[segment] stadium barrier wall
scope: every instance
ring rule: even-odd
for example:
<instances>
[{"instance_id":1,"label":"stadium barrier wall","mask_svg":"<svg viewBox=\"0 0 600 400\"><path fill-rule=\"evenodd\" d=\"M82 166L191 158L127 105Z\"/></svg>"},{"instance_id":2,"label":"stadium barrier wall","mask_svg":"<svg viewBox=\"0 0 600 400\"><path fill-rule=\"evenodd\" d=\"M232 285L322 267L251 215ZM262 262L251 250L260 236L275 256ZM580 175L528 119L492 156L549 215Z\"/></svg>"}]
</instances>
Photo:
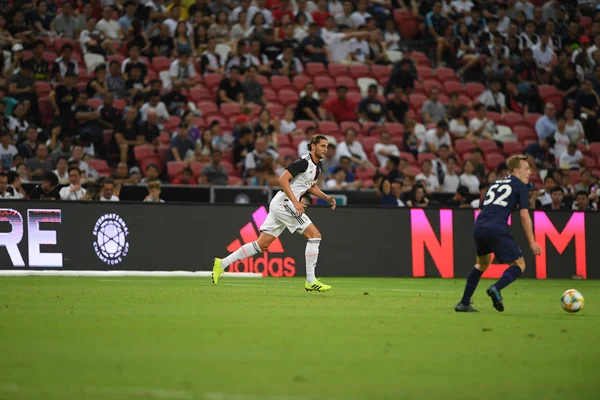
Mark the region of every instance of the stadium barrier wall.
<instances>
[{"instance_id":1,"label":"stadium barrier wall","mask_svg":"<svg viewBox=\"0 0 600 400\"><path fill-rule=\"evenodd\" d=\"M258 237L259 229L267 214L266 206L240 205L156 204L140 203L28 202L2 201L0 205L0 269L35 269L149 271L209 271L213 256L223 256ZM474 248L471 232L477 211L457 209L438 210L341 207L333 211L325 207L308 207L308 214L323 235L317 272L319 276L392 277L465 277L474 264ZM534 211L532 215L536 239L545 253L540 257L532 256L522 232L518 215L514 215L512 231L524 254L527 265L525 276L532 278L569 278L576 274L586 278L600 278L600 269L592 266L600 264L600 248L594 241L600 234L600 213ZM287 230L266 252L231 266L230 272L258 272L266 276L287 277L304 275L304 259L305 241L300 235L291 235ZM485 277L498 277L506 266L492 264Z\"/></svg>"}]
</instances>

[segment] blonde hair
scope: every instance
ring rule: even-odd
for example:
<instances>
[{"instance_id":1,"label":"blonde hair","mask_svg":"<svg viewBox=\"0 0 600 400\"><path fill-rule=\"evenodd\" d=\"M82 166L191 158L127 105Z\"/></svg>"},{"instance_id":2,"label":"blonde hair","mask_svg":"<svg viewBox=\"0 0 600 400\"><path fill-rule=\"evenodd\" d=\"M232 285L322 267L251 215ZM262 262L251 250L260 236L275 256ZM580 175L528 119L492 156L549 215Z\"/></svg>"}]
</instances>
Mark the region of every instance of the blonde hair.
<instances>
[{"instance_id":1,"label":"blonde hair","mask_svg":"<svg viewBox=\"0 0 600 400\"><path fill-rule=\"evenodd\" d=\"M512 173L515 169L519 169L520 167L520 162L523 161L528 161L528 157L524 155L520 154L518 155L514 155L508 158L507 163L506 161L509 172L510 173Z\"/></svg>"},{"instance_id":2,"label":"blonde hair","mask_svg":"<svg viewBox=\"0 0 600 400\"><path fill-rule=\"evenodd\" d=\"M148 183L148 191L155 190L160 190L161 186L160 181L156 180L154 180Z\"/></svg>"}]
</instances>

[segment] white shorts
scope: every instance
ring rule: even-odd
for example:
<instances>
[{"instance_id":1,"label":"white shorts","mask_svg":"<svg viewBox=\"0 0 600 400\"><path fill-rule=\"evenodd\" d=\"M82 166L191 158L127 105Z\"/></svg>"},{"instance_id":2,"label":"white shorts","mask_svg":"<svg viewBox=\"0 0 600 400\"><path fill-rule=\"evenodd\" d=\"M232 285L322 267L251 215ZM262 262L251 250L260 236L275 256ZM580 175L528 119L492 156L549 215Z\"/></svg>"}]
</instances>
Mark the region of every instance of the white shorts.
<instances>
[{"instance_id":1,"label":"white shorts","mask_svg":"<svg viewBox=\"0 0 600 400\"><path fill-rule=\"evenodd\" d=\"M276 237L278 237L286 227L291 233L298 233L302 234L309 225L313 224L309 217L305 214L301 216L297 216L294 208L289 201L283 201L282 203L270 205L269 212L266 219L260 228L260 231Z\"/></svg>"}]
</instances>

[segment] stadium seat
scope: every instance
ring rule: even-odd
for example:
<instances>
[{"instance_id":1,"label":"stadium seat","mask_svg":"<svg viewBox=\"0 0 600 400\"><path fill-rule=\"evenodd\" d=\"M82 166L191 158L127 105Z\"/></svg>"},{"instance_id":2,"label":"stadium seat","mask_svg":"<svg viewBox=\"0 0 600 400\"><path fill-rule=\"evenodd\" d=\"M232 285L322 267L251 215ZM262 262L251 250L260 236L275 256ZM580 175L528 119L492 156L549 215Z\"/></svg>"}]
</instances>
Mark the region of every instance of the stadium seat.
<instances>
[{"instance_id":1,"label":"stadium seat","mask_svg":"<svg viewBox=\"0 0 600 400\"><path fill-rule=\"evenodd\" d=\"M581 175L580 171L573 170L569 170L571 171L568 171L569 178L572 184L577 184L581 182Z\"/></svg>"},{"instance_id":2,"label":"stadium seat","mask_svg":"<svg viewBox=\"0 0 600 400\"><path fill-rule=\"evenodd\" d=\"M345 134L347 129L354 129L358 135L362 130L360 125L358 122L346 121L345 121L340 123L340 130L341 130L343 134Z\"/></svg>"},{"instance_id":3,"label":"stadium seat","mask_svg":"<svg viewBox=\"0 0 600 400\"><path fill-rule=\"evenodd\" d=\"M157 72L168 70L169 70L170 66L172 62L169 58L157 56L159 57L153 57L151 67Z\"/></svg>"},{"instance_id":4,"label":"stadium seat","mask_svg":"<svg viewBox=\"0 0 600 400\"><path fill-rule=\"evenodd\" d=\"M525 122L523 115L515 112L509 112L504 115L503 123L508 126L512 128L520 124L524 124Z\"/></svg>"},{"instance_id":5,"label":"stadium seat","mask_svg":"<svg viewBox=\"0 0 600 400\"><path fill-rule=\"evenodd\" d=\"M359 89L356 79L353 78L348 76L336 76L335 79L336 86L340 86L344 85L350 89Z\"/></svg>"},{"instance_id":6,"label":"stadium seat","mask_svg":"<svg viewBox=\"0 0 600 400\"><path fill-rule=\"evenodd\" d=\"M189 90L189 98L192 102L197 103L203 101L214 100L214 96L213 96L208 88L204 86L196 86L190 89Z\"/></svg>"},{"instance_id":7,"label":"stadium seat","mask_svg":"<svg viewBox=\"0 0 600 400\"><path fill-rule=\"evenodd\" d=\"M172 180L180 175L185 167L186 167L186 163L181 161L171 161L167 162L167 172L169 176Z\"/></svg>"},{"instance_id":8,"label":"stadium seat","mask_svg":"<svg viewBox=\"0 0 600 400\"><path fill-rule=\"evenodd\" d=\"M391 74L391 70L388 66L382 65L373 65L371 68L371 73L374 78L378 80L379 80L385 77L389 77Z\"/></svg>"},{"instance_id":9,"label":"stadium seat","mask_svg":"<svg viewBox=\"0 0 600 400\"><path fill-rule=\"evenodd\" d=\"M425 92L429 94L431 92L432 88L436 87L440 89L440 91L443 91L443 87L441 83L437 80L433 79L423 80L423 87L425 91Z\"/></svg>"},{"instance_id":10,"label":"stadium seat","mask_svg":"<svg viewBox=\"0 0 600 400\"><path fill-rule=\"evenodd\" d=\"M264 90L264 96L267 102L272 103L280 101L279 100L276 91L270 87L265 87Z\"/></svg>"},{"instance_id":11,"label":"stadium seat","mask_svg":"<svg viewBox=\"0 0 600 400\"><path fill-rule=\"evenodd\" d=\"M461 155L462 155L473 150L476 146L475 145L472 141L465 139L456 139L454 146L455 150Z\"/></svg>"},{"instance_id":12,"label":"stadium seat","mask_svg":"<svg viewBox=\"0 0 600 400\"><path fill-rule=\"evenodd\" d=\"M241 109L238 103L224 103L220 105L221 114L227 118L238 115L241 113ZM204 115L210 114L210 112L202 110ZM208 102L201 102L203 103L198 103L201 104L205 104Z\"/></svg>"},{"instance_id":13,"label":"stadium seat","mask_svg":"<svg viewBox=\"0 0 600 400\"><path fill-rule=\"evenodd\" d=\"M304 131L309 127L315 127L317 126L314 121L310 120L297 120L296 123L297 128L302 130Z\"/></svg>"},{"instance_id":14,"label":"stadium seat","mask_svg":"<svg viewBox=\"0 0 600 400\"><path fill-rule=\"evenodd\" d=\"M453 69L444 67L439 67L436 71L436 75L437 79L441 82L453 81L460 82L460 80Z\"/></svg>"},{"instance_id":15,"label":"stadium seat","mask_svg":"<svg viewBox=\"0 0 600 400\"><path fill-rule=\"evenodd\" d=\"M397 21L398 28L400 32L400 36L404 39L412 39L419 34L419 21L416 17L412 15Z\"/></svg>"},{"instance_id":16,"label":"stadium seat","mask_svg":"<svg viewBox=\"0 0 600 400\"><path fill-rule=\"evenodd\" d=\"M589 149L591 153L598 155L600 155L600 142L593 142L589 144Z\"/></svg>"},{"instance_id":17,"label":"stadium seat","mask_svg":"<svg viewBox=\"0 0 600 400\"><path fill-rule=\"evenodd\" d=\"M523 144L519 142L504 142L503 145L504 152L507 157L513 155L522 153L524 149Z\"/></svg>"},{"instance_id":18,"label":"stadium seat","mask_svg":"<svg viewBox=\"0 0 600 400\"><path fill-rule=\"evenodd\" d=\"M528 125L534 129L538 119L542 117L542 114L534 113L529 113L526 117L525 115L525 119Z\"/></svg>"},{"instance_id":19,"label":"stadium seat","mask_svg":"<svg viewBox=\"0 0 600 400\"><path fill-rule=\"evenodd\" d=\"M327 135L332 133L339 132L340 129L337 123L333 121L320 121L318 125L319 129L321 133Z\"/></svg>"},{"instance_id":20,"label":"stadium seat","mask_svg":"<svg viewBox=\"0 0 600 400\"><path fill-rule=\"evenodd\" d=\"M419 153L417 159L418 164L421 165L422 162L426 160L430 160L431 161L436 159L437 157L435 154L431 153Z\"/></svg>"},{"instance_id":21,"label":"stadium seat","mask_svg":"<svg viewBox=\"0 0 600 400\"><path fill-rule=\"evenodd\" d=\"M493 153L502 153L501 149L500 149L497 144L494 140L486 139L482 139L484 140L479 140L477 143L477 147L481 150L482 150L484 154Z\"/></svg>"},{"instance_id":22,"label":"stadium seat","mask_svg":"<svg viewBox=\"0 0 600 400\"><path fill-rule=\"evenodd\" d=\"M292 156L294 159L298 157L297 148L298 147L293 148L285 147L281 147L278 151L279 155L281 158L285 158L287 156Z\"/></svg>"},{"instance_id":23,"label":"stadium seat","mask_svg":"<svg viewBox=\"0 0 600 400\"><path fill-rule=\"evenodd\" d=\"M283 116L285 109L282 105L278 104L271 103L267 104L266 108L269 112L270 113L272 118L276 118L277 117L279 118L283 117Z\"/></svg>"},{"instance_id":24,"label":"stadium seat","mask_svg":"<svg viewBox=\"0 0 600 400\"><path fill-rule=\"evenodd\" d=\"M370 72L369 67L368 67L364 65L351 65L349 68L350 75L354 78L356 79L361 78L368 78L372 77Z\"/></svg>"},{"instance_id":25,"label":"stadium seat","mask_svg":"<svg viewBox=\"0 0 600 400\"><path fill-rule=\"evenodd\" d=\"M109 129L107 129L103 131L103 136L105 145L109 145L111 144L114 133L114 131Z\"/></svg>"},{"instance_id":26,"label":"stadium seat","mask_svg":"<svg viewBox=\"0 0 600 400\"><path fill-rule=\"evenodd\" d=\"M91 159L87 160L88 165L95 170L101 175L99 176L108 176L112 174L112 170L109 166L106 160L96 159Z\"/></svg>"},{"instance_id":27,"label":"stadium seat","mask_svg":"<svg viewBox=\"0 0 600 400\"><path fill-rule=\"evenodd\" d=\"M161 131L159 137L159 142L162 144L169 144L171 140L171 136L168 132L164 131Z\"/></svg>"},{"instance_id":28,"label":"stadium seat","mask_svg":"<svg viewBox=\"0 0 600 400\"><path fill-rule=\"evenodd\" d=\"M479 95L485 91L485 86L480 83L474 82L469 82L465 84L465 85L467 92L467 93L472 99L476 99Z\"/></svg>"},{"instance_id":29,"label":"stadium seat","mask_svg":"<svg viewBox=\"0 0 600 400\"><path fill-rule=\"evenodd\" d=\"M504 163L505 159L504 155L497 153L490 153L485 155L485 164L489 170L490 169L496 170L499 164L500 165L503 161Z\"/></svg>"},{"instance_id":30,"label":"stadium seat","mask_svg":"<svg viewBox=\"0 0 600 400\"><path fill-rule=\"evenodd\" d=\"M492 111L487 111L487 118L491 120L497 125L502 125L502 121L503 121L500 113Z\"/></svg>"},{"instance_id":31,"label":"stadium seat","mask_svg":"<svg viewBox=\"0 0 600 400\"><path fill-rule=\"evenodd\" d=\"M465 105L469 107L471 106L472 100L472 99L465 94L459 94L459 98L458 101L460 105Z\"/></svg>"},{"instance_id":32,"label":"stadium seat","mask_svg":"<svg viewBox=\"0 0 600 400\"><path fill-rule=\"evenodd\" d=\"M443 104L447 106L450 102L448 95L441 93L438 98L438 101Z\"/></svg>"},{"instance_id":33,"label":"stadium seat","mask_svg":"<svg viewBox=\"0 0 600 400\"><path fill-rule=\"evenodd\" d=\"M279 99L284 106L295 106L297 103L299 99L299 95L298 94L295 90L284 89L279 92Z\"/></svg>"},{"instance_id":34,"label":"stadium seat","mask_svg":"<svg viewBox=\"0 0 600 400\"><path fill-rule=\"evenodd\" d=\"M564 98L559 94L552 94L547 96L543 99L544 103L552 103L555 107L557 113L563 112L562 111L564 107Z\"/></svg>"},{"instance_id":35,"label":"stadium seat","mask_svg":"<svg viewBox=\"0 0 600 400\"><path fill-rule=\"evenodd\" d=\"M398 123L387 123L384 125L384 129L393 136L402 136L404 132L404 129L402 124Z\"/></svg>"},{"instance_id":36,"label":"stadium seat","mask_svg":"<svg viewBox=\"0 0 600 400\"><path fill-rule=\"evenodd\" d=\"M46 60L49 64L51 68L52 65L58 57L57 57L56 53L45 51L43 55L44 60Z\"/></svg>"},{"instance_id":37,"label":"stadium seat","mask_svg":"<svg viewBox=\"0 0 600 400\"><path fill-rule=\"evenodd\" d=\"M419 66L415 69L417 69L417 73L419 77L421 80L436 79L436 77L432 69L432 68L424 66Z\"/></svg>"},{"instance_id":38,"label":"stadium seat","mask_svg":"<svg viewBox=\"0 0 600 400\"><path fill-rule=\"evenodd\" d=\"M412 153L408 152L401 152L399 158L403 158L407 160L410 164L416 164L416 159L414 155Z\"/></svg>"},{"instance_id":39,"label":"stadium seat","mask_svg":"<svg viewBox=\"0 0 600 400\"><path fill-rule=\"evenodd\" d=\"M363 97L360 93L352 92L348 92L348 93L346 96L348 100L353 101L357 104L363 99Z\"/></svg>"},{"instance_id":40,"label":"stadium seat","mask_svg":"<svg viewBox=\"0 0 600 400\"><path fill-rule=\"evenodd\" d=\"M74 40L67 38L56 38L54 41L54 46L56 49L58 53L60 53L63 46L69 44L75 49L76 44ZM75 52L76 51L72 52L75 53Z\"/></svg>"},{"instance_id":41,"label":"stadium seat","mask_svg":"<svg viewBox=\"0 0 600 400\"><path fill-rule=\"evenodd\" d=\"M213 88L217 88L222 80L223 80L223 76L220 74L209 73L204 75L204 82L206 87L212 90Z\"/></svg>"},{"instance_id":42,"label":"stadium seat","mask_svg":"<svg viewBox=\"0 0 600 400\"><path fill-rule=\"evenodd\" d=\"M329 75L333 78L337 80L338 77L343 77L341 76L350 77L350 73L347 66L346 65L333 63L334 64L329 64L328 69Z\"/></svg>"},{"instance_id":43,"label":"stadium seat","mask_svg":"<svg viewBox=\"0 0 600 400\"><path fill-rule=\"evenodd\" d=\"M314 83L318 90L319 89L326 88L326 89L333 90L335 89L336 85L334 81L331 77L327 76L317 76L315 77L314 78Z\"/></svg>"},{"instance_id":44,"label":"stadium seat","mask_svg":"<svg viewBox=\"0 0 600 400\"><path fill-rule=\"evenodd\" d=\"M589 156L584 155L584 160L585 164L584 164L586 169L592 169L596 168L597 165L596 158Z\"/></svg>"},{"instance_id":45,"label":"stadium seat","mask_svg":"<svg viewBox=\"0 0 600 400\"><path fill-rule=\"evenodd\" d=\"M378 137L362 137L360 141L362 145L365 152L365 153L369 154L369 153L373 152L375 144L380 142L380 138Z\"/></svg>"},{"instance_id":46,"label":"stadium seat","mask_svg":"<svg viewBox=\"0 0 600 400\"><path fill-rule=\"evenodd\" d=\"M48 96L49 94L52 90L52 88L49 82L43 81L35 81L35 85L36 91L37 96L42 97Z\"/></svg>"},{"instance_id":47,"label":"stadium seat","mask_svg":"<svg viewBox=\"0 0 600 400\"><path fill-rule=\"evenodd\" d=\"M119 54L114 54L116 55L109 55L107 58L107 62L109 63L115 61L119 63L119 64L123 64L125 58L123 55ZM169 64L170 66L170 63Z\"/></svg>"},{"instance_id":48,"label":"stadium seat","mask_svg":"<svg viewBox=\"0 0 600 400\"><path fill-rule=\"evenodd\" d=\"M453 93L451 92L456 92L460 94L466 94L467 92L465 87L459 82L451 80L449 81L444 81L443 79L442 83L443 82L444 91L448 94Z\"/></svg>"},{"instance_id":49,"label":"stadium seat","mask_svg":"<svg viewBox=\"0 0 600 400\"><path fill-rule=\"evenodd\" d=\"M213 101L207 100L209 101L202 101L197 103L197 108L201 111L203 116L205 117L209 115L213 115L216 114L220 115L221 113L219 109L219 108L214 101Z\"/></svg>"},{"instance_id":50,"label":"stadium seat","mask_svg":"<svg viewBox=\"0 0 600 400\"><path fill-rule=\"evenodd\" d=\"M305 85L308 83L313 81L313 79L307 76L303 75L298 75L293 78L293 83L296 88L299 92L304 90Z\"/></svg>"},{"instance_id":51,"label":"stadium seat","mask_svg":"<svg viewBox=\"0 0 600 400\"><path fill-rule=\"evenodd\" d=\"M145 172L148 166L152 164L156 165L157 166L159 170L159 174L161 173L162 169L162 164L160 158L156 155L152 155L154 156L147 157L143 159L138 161L138 164L141 171L144 176L145 176Z\"/></svg>"},{"instance_id":52,"label":"stadium seat","mask_svg":"<svg viewBox=\"0 0 600 400\"><path fill-rule=\"evenodd\" d=\"M191 162L189 166L192 171L194 176L197 178L199 178L201 174L202 170L207 164L208 163L202 162Z\"/></svg>"},{"instance_id":53,"label":"stadium seat","mask_svg":"<svg viewBox=\"0 0 600 400\"><path fill-rule=\"evenodd\" d=\"M314 77L318 75L329 75L329 74L325 66L325 64L316 62L309 62L306 64L306 68L305 70L306 74L312 77Z\"/></svg>"},{"instance_id":54,"label":"stadium seat","mask_svg":"<svg viewBox=\"0 0 600 400\"><path fill-rule=\"evenodd\" d=\"M140 145L134 147L134 158L139 162L144 159L149 157L153 157L156 156L156 152L154 147L150 145Z\"/></svg>"},{"instance_id":55,"label":"stadium seat","mask_svg":"<svg viewBox=\"0 0 600 400\"><path fill-rule=\"evenodd\" d=\"M54 109L51 104L47 96L38 98L38 106L41 116L42 120L44 124L48 125L52 124L53 119L54 115Z\"/></svg>"},{"instance_id":56,"label":"stadium seat","mask_svg":"<svg viewBox=\"0 0 600 400\"><path fill-rule=\"evenodd\" d=\"M103 104L103 100L95 98L93 98L87 100L87 105L91 107L92 109L96 110Z\"/></svg>"},{"instance_id":57,"label":"stadium seat","mask_svg":"<svg viewBox=\"0 0 600 400\"><path fill-rule=\"evenodd\" d=\"M166 129L170 132L168 133L175 131L180 123L181 123L181 119L179 117L172 115L171 115L165 125L165 129Z\"/></svg>"},{"instance_id":58,"label":"stadium seat","mask_svg":"<svg viewBox=\"0 0 600 400\"><path fill-rule=\"evenodd\" d=\"M287 76L272 76L270 80L272 88L278 92L284 89L297 91L296 87L290 80Z\"/></svg>"},{"instance_id":59,"label":"stadium seat","mask_svg":"<svg viewBox=\"0 0 600 400\"><path fill-rule=\"evenodd\" d=\"M513 128L513 132L517 137L519 141L523 142L526 140L533 140L537 141L538 137L536 132L533 129L526 126L516 126Z\"/></svg>"},{"instance_id":60,"label":"stadium seat","mask_svg":"<svg viewBox=\"0 0 600 400\"><path fill-rule=\"evenodd\" d=\"M539 94L543 101L546 102L546 98L553 95L559 95L559 91L558 90L555 86L549 85L539 85L538 88Z\"/></svg>"},{"instance_id":61,"label":"stadium seat","mask_svg":"<svg viewBox=\"0 0 600 400\"><path fill-rule=\"evenodd\" d=\"M412 17L412 13L407 9L400 8L398 9L394 9L393 13L394 19L398 22L405 19L410 18Z\"/></svg>"}]
</instances>

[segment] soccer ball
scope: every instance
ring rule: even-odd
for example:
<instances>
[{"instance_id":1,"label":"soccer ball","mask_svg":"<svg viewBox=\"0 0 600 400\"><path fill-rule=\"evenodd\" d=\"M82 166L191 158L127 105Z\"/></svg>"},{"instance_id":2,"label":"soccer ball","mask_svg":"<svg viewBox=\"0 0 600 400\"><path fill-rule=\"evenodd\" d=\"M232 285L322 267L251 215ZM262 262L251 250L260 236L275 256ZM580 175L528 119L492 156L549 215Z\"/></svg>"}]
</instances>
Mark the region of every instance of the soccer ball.
<instances>
[{"instance_id":1,"label":"soccer ball","mask_svg":"<svg viewBox=\"0 0 600 400\"><path fill-rule=\"evenodd\" d=\"M561 298L561 302L562 308L566 311L570 313L574 313L579 311L583 308L584 304L584 299L581 293L575 289L569 289L562 294Z\"/></svg>"}]
</instances>

